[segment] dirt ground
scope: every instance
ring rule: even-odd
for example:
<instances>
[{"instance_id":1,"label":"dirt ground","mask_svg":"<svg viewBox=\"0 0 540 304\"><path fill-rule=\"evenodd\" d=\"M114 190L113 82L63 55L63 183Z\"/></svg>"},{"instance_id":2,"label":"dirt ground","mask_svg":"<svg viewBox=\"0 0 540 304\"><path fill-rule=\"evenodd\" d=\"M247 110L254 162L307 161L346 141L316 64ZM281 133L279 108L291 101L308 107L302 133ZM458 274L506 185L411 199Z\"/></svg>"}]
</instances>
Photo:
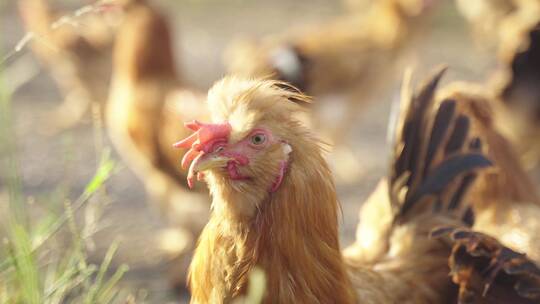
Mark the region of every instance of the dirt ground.
<instances>
[{"instance_id":1,"label":"dirt ground","mask_svg":"<svg viewBox=\"0 0 540 304\"><path fill-rule=\"evenodd\" d=\"M336 16L343 10L339 1L329 0L262 1L234 0L185 0L159 2L173 20L176 52L186 78L197 87L206 88L223 75L222 52L231 39L241 36L257 37L301 24L319 22ZM49 75L38 69L38 73L16 91L13 97L15 128L24 186L27 195L37 195L50 191L68 177L71 182L73 195L79 194L94 172L96 162L92 126L87 122L57 135L49 136L41 132L40 120L44 112L52 109L60 103L61 97ZM121 244L113 265L130 264L130 270L122 284L133 290L146 290L148 303L168 303L188 300L185 292L178 298L178 292L171 290L167 282L165 264L161 261L156 261L153 246L156 232L165 227L158 215L147 202L143 186L127 167L111 178L108 189L114 201L106 211L104 220L109 226L94 237L97 245L91 259L99 263L107 247L115 239L121 239ZM380 177L385 174L387 160L386 129L391 101L397 95L399 83L394 83L394 88L373 101L360 115L348 141L362 173L355 182L345 182L338 180L339 195L343 206L343 218L341 222L341 234L344 246L353 240L358 208ZM432 28L427 31L422 43L415 47L417 75L421 75L439 63L448 63L450 69L445 81L458 80L483 79L493 64L493 53L487 53L476 48L465 25L451 5L445 5L437 14ZM2 53L8 53L24 34L13 3L4 5L0 14ZM71 151L72 167L65 169L66 149ZM23 56L33 67L40 68L30 55Z\"/></svg>"}]
</instances>

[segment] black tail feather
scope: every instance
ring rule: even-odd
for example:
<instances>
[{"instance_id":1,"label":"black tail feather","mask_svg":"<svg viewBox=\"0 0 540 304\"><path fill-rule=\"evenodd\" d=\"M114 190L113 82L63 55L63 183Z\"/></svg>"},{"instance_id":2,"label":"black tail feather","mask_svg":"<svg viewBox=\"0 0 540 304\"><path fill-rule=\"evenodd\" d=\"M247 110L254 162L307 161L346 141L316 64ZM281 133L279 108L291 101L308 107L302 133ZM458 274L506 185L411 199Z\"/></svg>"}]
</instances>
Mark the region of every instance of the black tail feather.
<instances>
[{"instance_id":1,"label":"black tail feather","mask_svg":"<svg viewBox=\"0 0 540 304\"><path fill-rule=\"evenodd\" d=\"M397 130L396 141L394 150L396 154L391 168L390 183L390 196L396 212L396 221L401 222L411 215L426 197L430 197L432 206L429 210L439 213L443 212L456 215L460 218L465 220L464 224L468 225L475 219L471 209L461 202L465 199L467 191L475 180L477 171L489 167L492 163L482 151L482 143L480 138L473 135L471 129L471 122L467 113L462 113L458 100L450 99L444 100L438 105L435 101L435 91L445 69L439 69L429 80L424 83L413 97L402 114L403 120L401 130Z\"/></svg>"},{"instance_id":2,"label":"black tail feather","mask_svg":"<svg viewBox=\"0 0 540 304\"><path fill-rule=\"evenodd\" d=\"M445 148L445 153L448 154L459 151L463 146L466 140L467 135L469 132L470 122L468 118L464 115L460 115L456 120L454 129L447 144Z\"/></svg>"}]
</instances>

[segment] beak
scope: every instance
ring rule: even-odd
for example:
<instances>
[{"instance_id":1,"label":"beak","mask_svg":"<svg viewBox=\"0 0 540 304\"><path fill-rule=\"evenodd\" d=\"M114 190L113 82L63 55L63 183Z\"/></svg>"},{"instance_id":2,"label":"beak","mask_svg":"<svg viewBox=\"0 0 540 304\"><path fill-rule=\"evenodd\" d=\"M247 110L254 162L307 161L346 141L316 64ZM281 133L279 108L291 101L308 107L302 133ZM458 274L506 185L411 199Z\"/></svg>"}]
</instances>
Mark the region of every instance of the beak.
<instances>
[{"instance_id":1,"label":"beak","mask_svg":"<svg viewBox=\"0 0 540 304\"><path fill-rule=\"evenodd\" d=\"M195 176L200 177L200 174L205 171L216 168L222 168L226 167L231 158L219 155L212 153L206 154L202 153L197 157L193 161L190 166L187 179L189 188L193 188Z\"/></svg>"},{"instance_id":2,"label":"beak","mask_svg":"<svg viewBox=\"0 0 540 304\"><path fill-rule=\"evenodd\" d=\"M192 169L196 172L202 172L210 169L222 167L226 167L228 162L228 161L232 160L228 157L222 156L219 155L207 154L206 155L202 155L202 157L192 163Z\"/></svg>"}]
</instances>

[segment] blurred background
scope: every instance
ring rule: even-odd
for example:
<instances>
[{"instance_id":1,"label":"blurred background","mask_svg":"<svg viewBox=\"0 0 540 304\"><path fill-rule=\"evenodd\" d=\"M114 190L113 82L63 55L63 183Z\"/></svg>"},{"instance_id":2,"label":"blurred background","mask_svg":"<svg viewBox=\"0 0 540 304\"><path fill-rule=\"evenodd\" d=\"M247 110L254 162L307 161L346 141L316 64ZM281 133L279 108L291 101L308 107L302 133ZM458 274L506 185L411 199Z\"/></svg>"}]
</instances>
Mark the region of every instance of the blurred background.
<instances>
[{"instance_id":1,"label":"blurred background","mask_svg":"<svg viewBox=\"0 0 540 304\"><path fill-rule=\"evenodd\" d=\"M118 152L123 144L112 144L107 128L111 122L121 124L125 121L104 116L106 105L98 100L74 110L66 105L79 103L76 98L107 99L109 86L111 46L124 16L119 4L99 3L95 7L88 1L44 1L54 12L53 23L63 16L69 16L58 24L44 22L63 35L42 34L36 29L40 6L29 1L2 1L0 15L1 103L0 236L3 240L0 252L0 303L65 303L124 302L126 298L142 303L185 303L189 297L182 278L185 270L180 266L177 274L171 273L177 259L172 252L185 250L185 242L192 242L197 232L178 232L172 227L184 225L164 218L162 209L148 193L145 179L137 177L131 164L138 162L137 158L121 157L132 152ZM492 33L479 40L478 31L460 13L454 1L434 0L414 16L416 25L404 36L398 51L377 60L393 67L378 64L358 73L378 81L377 90L364 94L361 84L349 84L355 89L343 97L339 90L307 86L306 92L325 102L317 108L318 120L312 124L337 146L328 154L334 170L343 211L341 234L343 246L353 242L360 205L386 171L388 149L386 135L392 103L399 95L401 78L405 67L412 67L419 78L441 62L451 67L445 80L484 81L497 67L497 44ZM299 37L314 32L350 13L360 20L367 20L373 1L287 0L266 1L252 0L147 0L169 23L175 68L181 76L181 86L202 94L219 78L236 69L245 72L234 53L241 52L243 41L259 40L273 45L263 37ZM315 46L298 47L291 43L273 55L275 70L285 76L290 74L282 64L291 60L316 62L308 54L318 47L317 39L347 37L329 32L304 43ZM96 22L107 28L97 31L97 51L87 52L84 41L70 38L71 32L82 33ZM353 119L338 131L339 139L329 130L347 110L350 99L362 104L353 111ZM89 86L91 93L71 89L85 82L103 82ZM359 23L344 27L352 32L371 28ZM351 50L345 55L353 58L365 56L366 51ZM61 61L77 61L79 71ZM114 109L129 111L127 104L120 104ZM78 82L75 75L91 74ZM65 45L54 39L67 39ZM321 50L332 49L322 43ZM383 24L386 18L374 18ZM69 52L78 52L75 60ZM66 45L75 49L64 52ZM242 58L248 60L250 55L243 53ZM175 170L181 171L178 159Z\"/></svg>"}]
</instances>

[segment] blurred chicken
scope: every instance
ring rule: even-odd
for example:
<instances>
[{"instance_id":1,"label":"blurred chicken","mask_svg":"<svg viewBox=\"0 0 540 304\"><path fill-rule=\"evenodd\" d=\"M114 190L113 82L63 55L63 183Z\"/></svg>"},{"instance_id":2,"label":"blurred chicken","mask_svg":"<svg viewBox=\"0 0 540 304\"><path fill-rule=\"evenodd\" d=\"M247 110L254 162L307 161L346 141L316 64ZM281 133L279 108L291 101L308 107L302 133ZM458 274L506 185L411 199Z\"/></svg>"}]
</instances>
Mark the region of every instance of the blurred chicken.
<instances>
[{"instance_id":1,"label":"blurred chicken","mask_svg":"<svg viewBox=\"0 0 540 304\"><path fill-rule=\"evenodd\" d=\"M456 0L458 10L471 25L475 37L478 43L484 47L500 44L500 40L506 40L512 33L514 27L525 21L533 19L537 19L540 12L540 0L475 0L471 1L467 0Z\"/></svg>"},{"instance_id":2,"label":"blurred chicken","mask_svg":"<svg viewBox=\"0 0 540 304\"><path fill-rule=\"evenodd\" d=\"M534 140L540 136L540 14L540 8L533 19L523 19L515 23L513 27L507 29L508 35L501 41L499 49L499 67L491 80L491 84L495 100L495 109L498 115L496 122L499 128L512 142L517 148L519 154L527 168L532 168L540 162L540 140Z\"/></svg>"},{"instance_id":3,"label":"blurred chicken","mask_svg":"<svg viewBox=\"0 0 540 304\"><path fill-rule=\"evenodd\" d=\"M414 45L415 39L421 31L426 29L429 19L428 13L431 1L421 0L383 0L369 2L366 9L358 9L334 20L323 24L289 30L285 33L273 35L258 41L245 40L236 42L227 50L224 61L230 73L248 77L271 77L288 82L312 96L317 96L316 109L314 113L316 127L335 144L341 144L357 115L357 109L393 83L393 77L396 73L396 64L403 54L407 46ZM331 123L327 123L328 119L329 107L324 108L321 104L322 96L331 97L333 111L336 111L336 95L345 97L343 114L338 123L333 118Z\"/></svg>"},{"instance_id":4,"label":"blurred chicken","mask_svg":"<svg viewBox=\"0 0 540 304\"><path fill-rule=\"evenodd\" d=\"M491 108L493 103L479 87L459 83L446 87L437 98L438 110L432 123L427 119L419 126L419 118L403 116L398 127L411 138L415 136L429 140L429 146L424 153L406 153L410 147L398 143L396 152L406 154L411 159L424 158L418 165L421 169L431 159L437 160L437 155L430 152L434 146L443 145L446 152L453 156L455 148L467 140L470 148L483 151L494 161L494 167L476 174L466 174L454 190L454 196L450 198L452 206L461 200L471 202L474 208L468 211L464 219L473 225L474 232L463 229L442 229L434 234L451 235L455 245L450 261L454 282L460 284L459 303L539 303L540 293L527 289L532 286L537 289L540 285L540 272L535 264L519 252L526 253L533 261L540 262L540 240L537 235L540 230L540 204L534 186L525 172L510 144L495 128ZM347 256L352 256L364 263L376 263L389 247L388 235L392 228L394 214L388 205L380 204L387 196L388 191L399 197L399 192L382 181L360 211L360 223L357 230L357 242L346 250ZM454 165L443 170L450 177L459 167ZM498 238L494 239L475 231L482 231ZM522 282L521 286L512 286L517 282ZM532 280L535 284L522 285ZM448 177L440 174L441 181ZM411 113L421 113L419 109ZM436 209L442 208L438 202ZM429 114L429 107L425 111Z\"/></svg>"},{"instance_id":5,"label":"blurred chicken","mask_svg":"<svg viewBox=\"0 0 540 304\"><path fill-rule=\"evenodd\" d=\"M199 93L184 86L176 69L168 23L164 17L143 1L133 1L125 7L125 17L119 29L114 49L114 64L111 91L107 106L107 119L110 136L116 148L127 163L144 182L148 192L159 205L161 213L179 230L175 233L165 235L164 246L173 249L184 258L181 265L185 268L179 270L175 268L176 276L184 279L190 254L195 241L208 218L209 202L206 192L203 188L197 188L198 192L189 192L185 183L186 176L178 171L178 158L182 157L183 152L172 149L171 144L179 135L187 133L181 121L206 118L204 99ZM172 246L171 242L179 242L180 246ZM177 240L166 236L176 236Z\"/></svg>"},{"instance_id":6,"label":"blurred chicken","mask_svg":"<svg viewBox=\"0 0 540 304\"><path fill-rule=\"evenodd\" d=\"M495 236L505 244L515 250L526 253L536 261L540 263L540 220L540 199L535 186L521 164L519 157L511 143L497 129L498 114L494 109L494 97L480 87L471 84L457 83L447 87L440 95L440 100L456 100L460 102L461 114L473 118L467 128L475 129L484 140L488 155L495 163L494 170L486 171L472 189L476 212L476 222L474 228Z\"/></svg>"},{"instance_id":7,"label":"blurred chicken","mask_svg":"<svg viewBox=\"0 0 540 304\"><path fill-rule=\"evenodd\" d=\"M428 171L430 161L436 162L439 158L436 147L444 148L444 153L448 155L447 168L444 164L433 168L432 175L442 179L428 183L436 189L440 188L449 177L458 175L463 178L453 185L451 196L442 196L448 199L450 209L456 208L460 201L470 202L472 208L464 213L463 221L472 225L472 230L461 228L445 228L433 231L433 235L450 234L455 245L449 261L453 280L459 286L458 303L540 303L540 239L538 233L540 229L540 201L535 188L519 161L510 143L498 132L493 120L492 101L473 86L459 83L445 87L431 102L437 104L437 111L431 114L433 122L429 123L429 116L425 117L422 125L418 123L422 115L429 115L429 105L423 111L421 104L404 113L397 128L402 131L404 143L396 145L396 153L402 155L395 163L398 167L404 159L418 162L419 155L423 158L416 166L423 169L425 175ZM475 161L462 159L463 164L448 161L460 158L456 153L460 148L481 152L494 162L490 169L462 175L459 171L461 166L471 166ZM408 152L407 138L414 138L415 134L427 141L424 153ZM395 175L397 184L409 188L414 174L399 182L399 175ZM390 187L390 197L401 195L397 188ZM430 192L421 183L419 192ZM442 207L438 201L434 207L436 211ZM423 96L421 92L414 96Z\"/></svg>"},{"instance_id":8,"label":"blurred chicken","mask_svg":"<svg viewBox=\"0 0 540 304\"><path fill-rule=\"evenodd\" d=\"M459 135L471 129L482 141L482 145L489 157L495 164L493 168L482 172L473 186L470 182L463 186L471 192L469 200L474 203L475 222L472 229L497 237L496 241L482 234L459 231L452 231L452 237L458 244L450 261L454 282L460 284L460 297L462 303L540 303L540 272L537 267L540 260L540 198L534 185L522 165L513 145L500 133L498 125L500 113L497 109L498 103L489 88L477 86L473 84L456 83L446 87L438 96L439 102L455 101L459 106L455 110L446 115L455 121L454 134ZM520 299L510 298L504 293L510 289L500 287L505 284L520 295ZM495 290L486 296L489 286ZM531 260L526 259L522 253L526 253ZM499 274L500 280L494 279Z\"/></svg>"},{"instance_id":9,"label":"blurred chicken","mask_svg":"<svg viewBox=\"0 0 540 304\"><path fill-rule=\"evenodd\" d=\"M340 251L337 225L338 204L332 177L323 156L320 143L294 115L302 110L299 104L308 99L280 82L227 78L215 84L208 94L208 102L214 123L193 122L186 126L196 132L174 146L190 149L182 160L183 168L189 167L188 179L190 184L196 179L206 180L213 198L212 215L201 236L190 270L190 285L193 303L228 303L246 293L249 272L255 267L261 267L266 273L267 281L264 303L445 303L457 296L448 276L448 258L451 254L453 240L436 240L428 237L430 230L438 226L465 227L472 224L475 216L468 202L467 188L478 174L492 163L482 154L482 141L467 130L450 129L447 112L457 104L449 100L435 109L432 102L440 73L422 87L406 108L403 122L398 129L391 174L388 179L389 191L376 203L388 206L392 213L385 240L387 245L370 263L349 249L344 260ZM527 299L515 289L508 288L509 299ZM494 282L500 283L501 277L498 272L493 275ZM520 276L509 275L517 282L524 279Z\"/></svg>"},{"instance_id":10,"label":"blurred chicken","mask_svg":"<svg viewBox=\"0 0 540 304\"><path fill-rule=\"evenodd\" d=\"M53 132L72 126L81 120L88 111L92 104L98 106L98 115L102 112L108 93L111 69L111 55L113 42L118 20L121 18L118 4L126 1L110 2L99 1L85 7L70 15L66 12L54 12L47 0L20 0L19 5L20 12L25 26L33 35L30 45L33 52L41 62L51 73L58 85L64 98L63 104L53 111L52 116L47 118L47 124Z\"/></svg>"}]
</instances>

